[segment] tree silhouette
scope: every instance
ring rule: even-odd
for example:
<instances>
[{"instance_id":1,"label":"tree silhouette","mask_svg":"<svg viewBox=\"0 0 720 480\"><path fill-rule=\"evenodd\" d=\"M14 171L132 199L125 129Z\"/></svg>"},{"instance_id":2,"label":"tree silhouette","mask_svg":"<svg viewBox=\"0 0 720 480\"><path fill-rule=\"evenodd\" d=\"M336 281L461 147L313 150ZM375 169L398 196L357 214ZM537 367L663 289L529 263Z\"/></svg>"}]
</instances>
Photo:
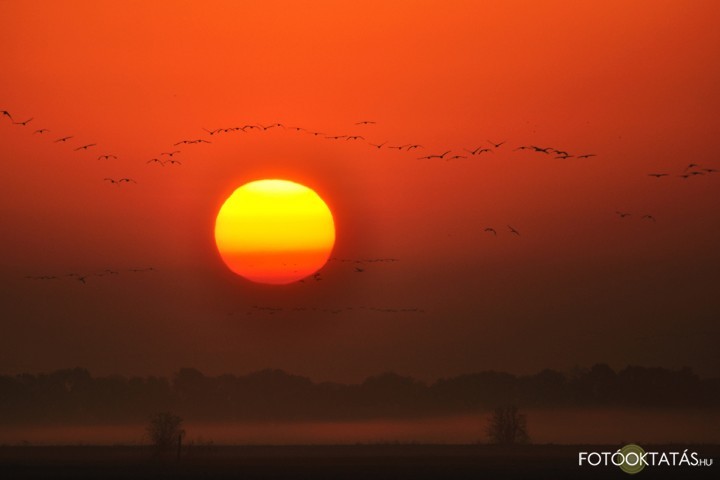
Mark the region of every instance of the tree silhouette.
<instances>
[{"instance_id":1,"label":"tree silhouette","mask_svg":"<svg viewBox=\"0 0 720 480\"><path fill-rule=\"evenodd\" d=\"M151 441L156 448L156 453L160 455L170 452L176 444L179 450L182 437L186 432L181 428L183 421L181 417L169 412L161 412L156 414L151 418L146 430Z\"/></svg>"},{"instance_id":2,"label":"tree silhouette","mask_svg":"<svg viewBox=\"0 0 720 480\"><path fill-rule=\"evenodd\" d=\"M525 414L520 414L518 408L514 405L504 405L496 408L490 417L487 428L487 434L491 443L502 445L509 445L520 444L529 442L529 437L527 431L527 423Z\"/></svg>"}]
</instances>

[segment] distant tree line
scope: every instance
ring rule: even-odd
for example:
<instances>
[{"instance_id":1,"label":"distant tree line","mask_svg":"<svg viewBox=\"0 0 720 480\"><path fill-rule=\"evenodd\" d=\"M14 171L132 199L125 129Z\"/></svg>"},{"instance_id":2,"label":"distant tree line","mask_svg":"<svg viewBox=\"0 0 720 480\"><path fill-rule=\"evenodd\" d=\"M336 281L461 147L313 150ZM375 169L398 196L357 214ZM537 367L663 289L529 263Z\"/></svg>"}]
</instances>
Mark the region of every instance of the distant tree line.
<instances>
[{"instance_id":1,"label":"distant tree line","mask_svg":"<svg viewBox=\"0 0 720 480\"><path fill-rule=\"evenodd\" d=\"M326 382L316 383L305 377L292 375L280 370L265 370L245 375L207 376L194 368L183 368L170 379L158 377L91 376L87 370L80 368L60 370L48 374L0 376L0 424L97 423L145 422L157 411L173 411L190 421L338 420L351 419L423 417L490 411L498 405L511 404L523 408L595 407L720 407L720 378L701 379L688 368L678 370L629 366L617 372L605 364L598 364L570 375L547 369L536 374L520 376L492 371L461 375L426 384L410 377L389 373L373 376L358 384Z\"/></svg>"}]
</instances>

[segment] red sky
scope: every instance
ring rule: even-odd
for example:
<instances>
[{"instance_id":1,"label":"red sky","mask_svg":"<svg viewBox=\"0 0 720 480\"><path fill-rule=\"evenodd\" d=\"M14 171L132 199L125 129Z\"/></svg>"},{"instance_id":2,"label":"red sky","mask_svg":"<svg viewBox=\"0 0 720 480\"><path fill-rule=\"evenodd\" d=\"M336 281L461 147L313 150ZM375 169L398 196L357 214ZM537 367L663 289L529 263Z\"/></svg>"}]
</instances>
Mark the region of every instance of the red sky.
<instances>
[{"instance_id":1,"label":"red sky","mask_svg":"<svg viewBox=\"0 0 720 480\"><path fill-rule=\"evenodd\" d=\"M720 171L718 148L720 5L710 1L575 2L563 1L291 3L287 2L7 2L0 3L4 26L0 34L0 106L26 127L0 117L2 260L0 264L0 373L44 371L81 365L98 374L168 374L185 365L213 374L276 367L317 379L352 381L387 370L429 379L489 368L519 373L595 363L688 366L705 375L718 375ZM398 261L366 263L361 274L348 262L331 261L321 272L322 279L283 287L254 285L229 273L217 255L212 236L215 215L226 196L243 183L260 178L286 178L313 187L336 214L337 239L333 257L349 260L391 258ZM203 130L276 122L334 135L361 135L381 149L362 141L328 139L288 128L209 135ZM213 143L180 146L180 167L145 164L180 140L197 138ZM417 157L491 146L489 140L507 142L492 153L449 161ZM526 144L596 156L565 159L517 148ZM407 153L386 147L412 143L425 146ZM110 185L104 177L136 179L137 184ZM85 285L67 273L87 275ZM681 178L688 170L705 174Z\"/></svg>"}]
</instances>

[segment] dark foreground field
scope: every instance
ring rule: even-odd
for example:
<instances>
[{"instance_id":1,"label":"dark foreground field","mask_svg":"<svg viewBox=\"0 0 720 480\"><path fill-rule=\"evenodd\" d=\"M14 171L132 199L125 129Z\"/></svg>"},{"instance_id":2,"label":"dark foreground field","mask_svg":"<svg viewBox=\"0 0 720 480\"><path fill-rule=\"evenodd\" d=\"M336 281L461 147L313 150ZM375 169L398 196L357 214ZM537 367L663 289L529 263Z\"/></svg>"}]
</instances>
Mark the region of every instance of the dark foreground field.
<instances>
[{"instance_id":1,"label":"dark foreground field","mask_svg":"<svg viewBox=\"0 0 720 480\"><path fill-rule=\"evenodd\" d=\"M154 458L150 447L127 446L0 446L0 479L57 478L78 479L99 478L108 479L131 478L324 479L440 479L463 478L469 479L562 478L625 479L630 478L718 478L718 464L707 467L647 467L636 476L631 477L616 467L578 467L578 451L614 451L618 446L577 446L532 445L516 448L470 445L359 445L325 446L204 446L184 450L179 462L175 457L163 459ZM689 450L698 452L704 458L719 458L720 446L646 446L646 450L665 452Z\"/></svg>"}]
</instances>

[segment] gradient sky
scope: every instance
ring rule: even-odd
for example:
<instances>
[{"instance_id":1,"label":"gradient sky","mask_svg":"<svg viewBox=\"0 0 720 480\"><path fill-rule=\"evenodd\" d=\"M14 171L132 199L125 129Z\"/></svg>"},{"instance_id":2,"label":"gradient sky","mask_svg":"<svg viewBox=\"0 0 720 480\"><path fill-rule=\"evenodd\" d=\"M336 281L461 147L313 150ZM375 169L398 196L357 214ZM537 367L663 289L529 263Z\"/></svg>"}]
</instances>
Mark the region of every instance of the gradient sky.
<instances>
[{"instance_id":1,"label":"gradient sky","mask_svg":"<svg viewBox=\"0 0 720 480\"><path fill-rule=\"evenodd\" d=\"M0 261L0 373L34 372L84 365L94 374L168 374L187 365L211 374L275 367L321 380L353 381L388 370L428 380L487 368L526 374L547 367L566 370L599 362L693 368L702 375L719 375L720 296L720 171L681 178L685 170L720 169L720 62L720 3L712 1L567 1L387 2L34 2L0 1L0 106L26 127L0 117L0 158L2 162ZM321 272L322 280L279 286L255 285L231 273L220 260L213 239L214 218L224 199L242 183L262 178L284 178L313 187L334 211L337 235L333 258L398 260L365 263L359 273L351 261L331 261ZM382 149L354 140L332 140L284 128L211 135L202 130L277 122L335 135L362 135ZM417 157L490 145L489 140L507 142L492 153L449 161ZM197 138L213 143L179 146L180 166L146 164L180 140ZM558 159L516 147L522 145L549 147L597 157ZM134 178L138 184L112 185L103 178ZM387 145L423 144L411 152L387 149ZM69 273L87 275L84 285Z\"/></svg>"}]
</instances>

